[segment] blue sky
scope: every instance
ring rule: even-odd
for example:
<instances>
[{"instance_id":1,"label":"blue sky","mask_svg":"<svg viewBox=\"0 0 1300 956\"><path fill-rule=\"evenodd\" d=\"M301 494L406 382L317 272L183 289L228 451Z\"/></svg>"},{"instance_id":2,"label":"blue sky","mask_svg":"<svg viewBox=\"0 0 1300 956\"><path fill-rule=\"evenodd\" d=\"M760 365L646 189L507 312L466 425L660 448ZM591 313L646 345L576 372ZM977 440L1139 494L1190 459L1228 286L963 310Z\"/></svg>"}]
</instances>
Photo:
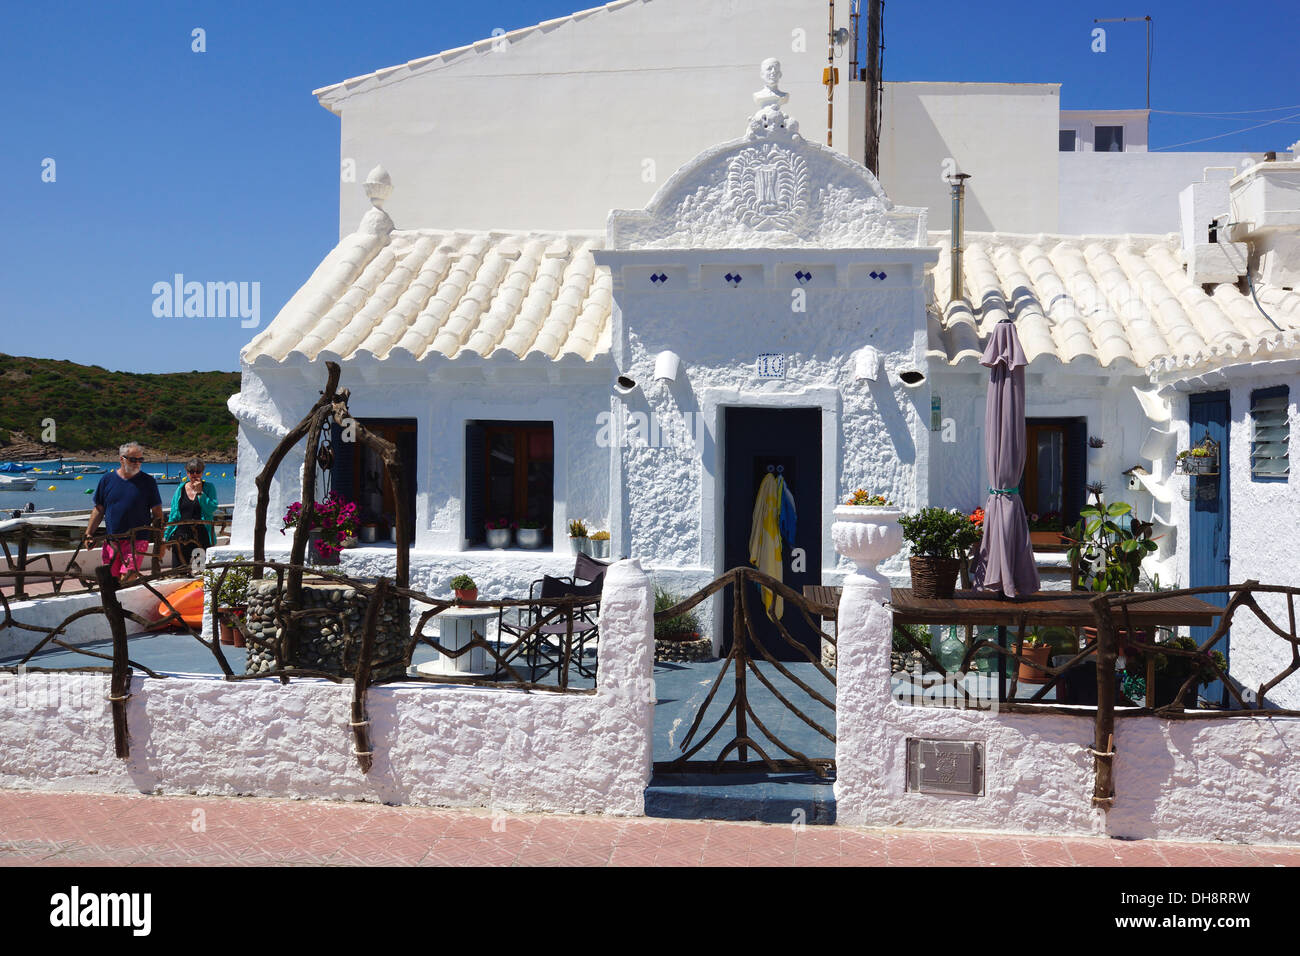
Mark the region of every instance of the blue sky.
<instances>
[{"instance_id":1,"label":"blue sky","mask_svg":"<svg viewBox=\"0 0 1300 956\"><path fill-rule=\"evenodd\" d=\"M0 351L138 371L235 370L239 348L254 335L235 318L155 318L153 285L178 273L200 280L259 282L263 328L337 239L338 120L314 102L310 90L346 78L581 9L583 0L496 0L491 4L395 0L324 0L301 6L269 2L125 3L7 4L0 39L0 70L7 93L0 157ZM1300 104L1300 85L1293 67L1298 37L1294 16L1267 15L1273 5L1240 8L1209 2L990 3L890 0L885 9L885 78L1061 83L1064 108L1132 108L1144 105L1144 25L1108 24L1105 54L1092 52L1092 17L1154 16L1153 109L1192 113L1262 110ZM1300 133L1300 105L1291 110L1215 117L1153 115L1153 149L1229 132L1192 150L1284 150ZM206 30L206 53L191 51L191 29ZM42 182L44 159L53 158L55 181ZM1290 119L1254 130L1245 128L1282 117Z\"/></svg>"}]
</instances>

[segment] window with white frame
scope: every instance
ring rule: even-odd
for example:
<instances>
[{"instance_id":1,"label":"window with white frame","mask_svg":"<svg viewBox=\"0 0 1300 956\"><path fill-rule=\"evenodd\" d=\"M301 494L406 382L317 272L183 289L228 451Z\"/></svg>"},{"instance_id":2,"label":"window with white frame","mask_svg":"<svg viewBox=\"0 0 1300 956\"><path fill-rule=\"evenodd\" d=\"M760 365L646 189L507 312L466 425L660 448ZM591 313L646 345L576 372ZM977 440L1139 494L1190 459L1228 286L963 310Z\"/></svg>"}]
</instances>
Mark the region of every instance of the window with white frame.
<instances>
[{"instance_id":1,"label":"window with white frame","mask_svg":"<svg viewBox=\"0 0 1300 956\"><path fill-rule=\"evenodd\" d=\"M1251 469L1252 480L1263 481L1287 481L1289 477L1289 390L1286 385L1252 391L1250 412L1252 424Z\"/></svg>"}]
</instances>

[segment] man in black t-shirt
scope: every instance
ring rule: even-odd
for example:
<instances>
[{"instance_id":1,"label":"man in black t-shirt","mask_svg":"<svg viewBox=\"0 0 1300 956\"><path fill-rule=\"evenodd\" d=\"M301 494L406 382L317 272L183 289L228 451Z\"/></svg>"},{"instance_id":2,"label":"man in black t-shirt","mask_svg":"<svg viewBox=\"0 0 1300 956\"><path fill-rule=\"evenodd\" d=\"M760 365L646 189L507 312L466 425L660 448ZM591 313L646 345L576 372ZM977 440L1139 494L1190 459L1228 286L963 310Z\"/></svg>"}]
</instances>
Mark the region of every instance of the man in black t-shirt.
<instances>
[{"instance_id":1,"label":"man in black t-shirt","mask_svg":"<svg viewBox=\"0 0 1300 956\"><path fill-rule=\"evenodd\" d=\"M120 468L101 477L94 495L94 506L85 535L85 542L88 547L100 522L106 519L107 531L110 539L102 551L103 563L110 564L114 576L139 573L141 557L148 552L152 526L161 527L162 518L161 498L154 478L140 470L144 460L141 447L137 443L131 442L120 447ZM133 538L124 537L134 530Z\"/></svg>"}]
</instances>

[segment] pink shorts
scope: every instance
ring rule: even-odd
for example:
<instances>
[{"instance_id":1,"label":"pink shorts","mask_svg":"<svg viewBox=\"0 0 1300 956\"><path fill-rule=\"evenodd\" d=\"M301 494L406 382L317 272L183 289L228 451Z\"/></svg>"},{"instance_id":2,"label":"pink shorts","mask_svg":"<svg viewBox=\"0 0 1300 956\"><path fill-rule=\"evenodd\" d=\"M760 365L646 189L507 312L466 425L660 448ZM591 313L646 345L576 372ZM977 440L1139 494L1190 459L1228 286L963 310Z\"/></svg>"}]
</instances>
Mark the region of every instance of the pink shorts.
<instances>
[{"instance_id":1,"label":"pink shorts","mask_svg":"<svg viewBox=\"0 0 1300 956\"><path fill-rule=\"evenodd\" d=\"M149 552L150 541L137 539L132 541L108 542L102 549L102 563L110 565L111 572L116 578L132 571L142 571L142 559Z\"/></svg>"}]
</instances>

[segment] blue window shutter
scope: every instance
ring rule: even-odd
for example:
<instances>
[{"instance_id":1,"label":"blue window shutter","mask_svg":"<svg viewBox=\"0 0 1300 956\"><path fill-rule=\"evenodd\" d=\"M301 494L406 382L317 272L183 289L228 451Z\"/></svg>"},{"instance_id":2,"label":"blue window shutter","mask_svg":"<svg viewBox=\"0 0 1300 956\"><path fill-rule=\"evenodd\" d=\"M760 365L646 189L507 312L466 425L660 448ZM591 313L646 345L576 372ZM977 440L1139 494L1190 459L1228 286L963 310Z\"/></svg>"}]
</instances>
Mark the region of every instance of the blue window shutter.
<instances>
[{"instance_id":1,"label":"blue window shutter","mask_svg":"<svg viewBox=\"0 0 1300 956\"><path fill-rule=\"evenodd\" d=\"M481 424L468 423L466 427L465 459L466 473L464 510L466 523L465 536L470 543L485 542L485 504L486 478L485 469L486 461L485 430Z\"/></svg>"},{"instance_id":2,"label":"blue window shutter","mask_svg":"<svg viewBox=\"0 0 1300 956\"><path fill-rule=\"evenodd\" d=\"M342 428L336 423L330 423L330 440L333 453L333 465L331 471L331 488L350 502L357 502L357 491L355 485L355 458L359 445L355 442L347 443L342 440Z\"/></svg>"},{"instance_id":3,"label":"blue window shutter","mask_svg":"<svg viewBox=\"0 0 1300 956\"><path fill-rule=\"evenodd\" d=\"M1065 459L1063 469L1064 485L1062 498L1063 508L1063 519L1067 528L1078 522L1080 510L1086 505L1087 459L1088 437L1086 420L1065 421L1064 455Z\"/></svg>"}]
</instances>

